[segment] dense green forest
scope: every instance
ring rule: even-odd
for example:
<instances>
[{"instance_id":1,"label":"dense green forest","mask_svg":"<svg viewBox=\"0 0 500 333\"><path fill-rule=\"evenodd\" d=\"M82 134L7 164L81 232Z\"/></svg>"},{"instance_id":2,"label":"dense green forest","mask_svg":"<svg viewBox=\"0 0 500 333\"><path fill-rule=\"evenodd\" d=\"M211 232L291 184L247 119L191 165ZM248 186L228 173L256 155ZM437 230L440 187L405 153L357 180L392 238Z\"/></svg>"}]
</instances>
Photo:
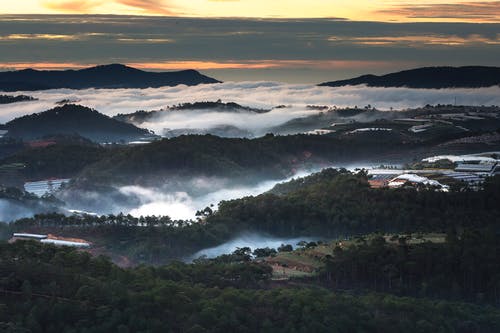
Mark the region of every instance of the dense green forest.
<instances>
[{"instance_id":1,"label":"dense green forest","mask_svg":"<svg viewBox=\"0 0 500 333\"><path fill-rule=\"evenodd\" d=\"M100 183L109 183L128 184L132 182L149 182L153 184L166 175L197 175L222 176L234 179L256 179L269 178L279 179L291 175L294 171L312 166L327 165L333 162L340 163L362 158L367 159L408 149L417 148L419 144L401 139L394 141L392 137L388 137L383 134L372 134L369 138L365 136L353 137L334 137L307 135L275 136L270 134L263 137L254 139L232 138L222 138L210 135L189 135L154 142L150 144L116 151L100 161L85 168L81 175L85 179ZM392 141L390 148L385 144Z\"/></svg>"},{"instance_id":2,"label":"dense green forest","mask_svg":"<svg viewBox=\"0 0 500 333\"><path fill-rule=\"evenodd\" d=\"M23 150L0 161L0 165L15 163L26 164L25 174L28 178L39 177L47 178L61 176L75 178L77 183L82 183L117 186L135 184L146 186L155 186L160 182L176 176L198 176L223 177L239 183L250 183L264 179L284 179L300 170L334 165L345 165L356 161L360 163L373 163L377 161L391 163L414 162L426 156L452 152L457 154L470 152L471 145L458 143L451 146L442 146L443 142L472 135L476 132L457 132L456 126L450 125L445 129L436 126L423 134L411 134L406 128L390 131L361 131L354 135L349 133L364 124L347 124L337 132L327 135L299 135L277 136L270 134L256 139L224 138L211 135L184 135L137 146L109 145L105 148L93 147L73 141L59 141L56 145L63 146ZM82 121L64 127L68 133L78 133L92 137L99 134L94 125L84 127ZM136 137L147 135L143 130L134 129L128 134L122 131L131 125L107 118L108 125L117 128L113 135L127 135L133 132ZM27 128L20 127L31 134L40 132L39 121L45 116L41 115L34 121L30 117L18 120L31 123ZM92 124L96 117L106 117L88 109L86 124ZM472 148L493 150L497 146L477 143ZM389 126L387 121L372 122L373 126ZM83 108L65 104L68 113L73 113L72 108ZM50 110L51 115L60 108ZM34 123L38 129L31 128ZM494 121L484 120L494 124Z\"/></svg>"},{"instance_id":3,"label":"dense green forest","mask_svg":"<svg viewBox=\"0 0 500 333\"><path fill-rule=\"evenodd\" d=\"M189 265L178 263L155 268L142 266L132 269L120 269L103 257L93 258L88 254L67 248L57 248L33 242L18 242L14 244L0 244L0 328L6 332L355 332L498 332L500 328L500 311L493 307L440 300L408 298L368 292L338 292L306 284L281 284L269 281L269 269L257 263L223 263L216 260Z\"/></svg>"},{"instance_id":4,"label":"dense green forest","mask_svg":"<svg viewBox=\"0 0 500 333\"><path fill-rule=\"evenodd\" d=\"M23 149L11 156L0 160L0 165L7 165L17 163L21 163L23 167L20 172L26 180L33 180L53 178L63 178L72 177L82 171L85 167L102 159L110 153L111 148L104 148L93 144L68 142L68 143L52 145L44 148Z\"/></svg>"},{"instance_id":5,"label":"dense green forest","mask_svg":"<svg viewBox=\"0 0 500 333\"><path fill-rule=\"evenodd\" d=\"M500 220L500 177L489 178L484 185L484 191L453 191L446 193L424 188L380 189L370 189L365 173L352 174L347 171L339 171L328 169L318 174L278 186L269 193L253 197L220 202L218 212L207 220L244 227L280 235L323 235L328 236L360 234L378 231L445 231L451 227L482 227L495 224Z\"/></svg>"},{"instance_id":6,"label":"dense green forest","mask_svg":"<svg viewBox=\"0 0 500 333\"><path fill-rule=\"evenodd\" d=\"M327 256L321 273L327 284L335 289L367 289L420 297L428 297L470 301L500 305L500 264L498 260L500 253L500 235L497 228L486 229L466 229L459 232L451 228L444 242L423 241L417 244L408 243L406 236L393 236L391 240L378 236L368 240L363 237L358 238L348 246L337 246L333 249L332 254Z\"/></svg>"},{"instance_id":7,"label":"dense green forest","mask_svg":"<svg viewBox=\"0 0 500 333\"><path fill-rule=\"evenodd\" d=\"M299 169L330 163L329 161L348 161L358 156L372 156L387 149L375 138L367 145L350 142L340 139L317 136L298 135L294 136L277 136L269 135L256 139L238 139L222 138L210 135L190 135L157 141L146 145L137 146L100 148L86 144L61 144L38 149L27 149L1 161L0 164L21 163L27 165L26 174L32 176L53 176L61 174L75 177L80 181L85 180L95 184L123 184L140 183L144 185L157 184L159 178L184 175L191 176L201 175L229 177L233 179L248 180L258 180L264 178L283 179ZM392 146L402 148L410 145L401 143Z\"/></svg>"}]
</instances>

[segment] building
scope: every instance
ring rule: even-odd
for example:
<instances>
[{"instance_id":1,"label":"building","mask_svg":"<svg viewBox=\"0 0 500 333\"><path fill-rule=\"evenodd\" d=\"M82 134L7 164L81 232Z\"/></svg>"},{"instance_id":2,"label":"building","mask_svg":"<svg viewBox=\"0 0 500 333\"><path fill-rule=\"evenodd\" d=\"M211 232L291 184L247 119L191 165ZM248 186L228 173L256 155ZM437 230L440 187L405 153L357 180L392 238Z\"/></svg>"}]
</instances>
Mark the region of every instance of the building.
<instances>
[{"instance_id":1,"label":"building","mask_svg":"<svg viewBox=\"0 0 500 333\"><path fill-rule=\"evenodd\" d=\"M60 237L50 234L46 235L42 234L22 233L14 233L12 237L9 241L9 243L13 243L17 241L24 241L31 240L38 241L44 244L50 244L58 246L66 246L78 248L89 248L91 245L91 243L81 239L70 238Z\"/></svg>"},{"instance_id":2,"label":"building","mask_svg":"<svg viewBox=\"0 0 500 333\"><path fill-rule=\"evenodd\" d=\"M389 188L397 188L409 183L414 186L423 185L435 187L443 191L449 191L449 186L441 184L441 183L435 180L432 180L426 177L421 176L414 174L406 173L408 174L402 174L392 179L388 184Z\"/></svg>"},{"instance_id":3,"label":"building","mask_svg":"<svg viewBox=\"0 0 500 333\"><path fill-rule=\"evenodd\" d=\"M74 242L76 241L69 241L58 239L47 238L45 239L40 240L41 243L47 244L51 244L61 246L67 246L81 248L89 248L90 244L86 242L82 241Z\"/></svg>"},{"instance_id":4,"label":"building","mask_svg":"<svg viewBox=\"0 0 500 333\"><path fill-rule=\"evenodd\" d=\"M496 162L482 162L478 163L458 163L456 169L455 167L455 171L460 172L467 172L482 173L486 173L490 174L494 172L496 168L498 163Z\"/></svg>"},{"instance_id":5,"label":"building","mask_svg":"<svg viewBox=\"0 0 500 333\"><path fill-rule=\"evenodd\" d=\"M64 184L70 181L70 179L49 179L47 180L38 181L32 182L28 182L24 184L24 188L26 192L32 193L40 197L46 194L50 194L57 190Z\"/></svg>"},{"instance_id":6,"label":"building","mask_svg":"<svg viewBox=\"0 0 500 333\"><path fill-rule=\"evenodd\" d=\"M374 188L381 188L388 187L390 181L396 177L396 175L392 174L373 174L368 181L371 187Z\"/></svg>"}]
</instances>

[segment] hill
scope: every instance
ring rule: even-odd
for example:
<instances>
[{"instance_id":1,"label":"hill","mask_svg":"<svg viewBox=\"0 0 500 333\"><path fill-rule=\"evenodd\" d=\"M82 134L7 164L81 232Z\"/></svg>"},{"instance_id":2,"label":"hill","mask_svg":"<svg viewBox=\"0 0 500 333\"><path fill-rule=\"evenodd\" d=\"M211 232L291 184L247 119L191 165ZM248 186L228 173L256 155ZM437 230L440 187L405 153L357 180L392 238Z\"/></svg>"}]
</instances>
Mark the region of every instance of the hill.
<instances>
[{"instance_id":1,"label":"hill","mask_svg":"<svg viewBox=\"0 0 500 333\"><path fill-rule=\"evenodd\" d=\"M415 231L446 232L448 228L473 227L481 228L495 224L500 216L500 211L496 202L500 197L500 177L489 178L484 186L484 190L464 192L454 191L448 193L430 190L400 189L396 190L374 189L370 188L365 173L353 174L346 171L325 170L320 173L277 186L270 192L253 197L221 202L218 211L206 221L210 223L220 222L231 226L233 230L239 227L287 237L323 235L325 237L369 233L381 230L388 231Z\"/></svg>"},{"instance_id":2,"label":"hill","mask_svg":"<svg viewBox=\"0 0 500 333\"><path fill-rule=\"evenodd\" d=\"M436 89L445 88L475 88L496 86L500 84L500 67L471 66L464 67L429 67L413 69L379 76L373 75L365 75L347 80L343 80L321 83L320 86L326 86L335 87L353 85L360 85L364 84L373 87L397 87L420 88Z\"/></svg>"},{"instance_id":3,"label":"hill","mask_svg":"<svg viewBox=\"0 0 500 333\"><path fill-rule=\"evenodd\" d=\"M30 96L22 95L13 96L11 95L0 95L0 104L8 104L26 101L32 101L37 100L37 99Z\"/></svg>"},{"instance_id":4,"label":"hill","mask_svg":"<svg viewBox=\"0 0 500 333\"><path fill-rule=\"evenodd\" d=\"M71 104L66 105L54 108L50 110L17 118L7 123L5 127L8 131L8 136L25 140L31 140L54 134L77 134L91 140L100 142L119 141L123 140L125 141L137 139L151 135L149 131L138 128L133 125L121 122L104 115L95 110L83 106Z\"/></svg>"},{"instance_id":5,"label":"hill","mask_svg":"<svg viewBox=\"0 0 500 333\"><path fill-rule=\"evenodd\" d=\"M0 72L0 90L7 91L31 91L64 88L75 89L98 88L144 88L168 86L174 86L182 84L191 86L200 84L219 83L215 79L205 76L194 70L188 70L172 72L148 72L119 64L113 64L109 65L103 65L79 70L49 71L41 71L30 69L16 71Z\"/></svg>"},{"instance_id":6,"label":"hill","mask_svg":"<svg viewBox=\"0 0 500 333\"><path fill-rule=\"evenodd\" d=\"M269 112L270 110L248 107L232 102L225 103L220 100L214 101L209 101L189 103L184 103L168 107L165 109L149 111L140 110L132 113L124 114L119 114L113 117L115 119L134 124L139 124L153 120L174 111L196 111L219 112L234 112L263 113Z\"/></svg>"}]
</instances>

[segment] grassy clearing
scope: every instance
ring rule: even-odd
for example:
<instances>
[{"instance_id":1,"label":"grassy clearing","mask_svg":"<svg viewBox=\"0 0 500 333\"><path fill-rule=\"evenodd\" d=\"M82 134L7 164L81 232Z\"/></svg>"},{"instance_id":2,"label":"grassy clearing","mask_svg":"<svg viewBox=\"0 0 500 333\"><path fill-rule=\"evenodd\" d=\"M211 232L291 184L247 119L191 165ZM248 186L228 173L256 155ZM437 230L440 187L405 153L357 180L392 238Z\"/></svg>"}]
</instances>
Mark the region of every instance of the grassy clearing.
<instances>
[{"instance_id":1,"label":"grassy clearing","mask_svg":"<svg viewBox=\"0 0 500 333\"><path fill-rule=\"evenodd\" d=\"M337 240L320 244L314 247L306 248L299 248L292 252L281 252L273 257L266 258L265 261L273 267L273 278L277 280L294 278L299 277L307 277L314 276L323 265L325 256L329 255L333 256L335 246L348 247L360 242L369 241L376 235L370 235L363 237L358 237L347 240ZM383 236L388 243L396 244L400 243L400 239L405 239L406 243L415 245L426 242L439 243L444 243L446 235L441 233L429 233L427 234L388 234Z\"/></svg>"}]
</instances>

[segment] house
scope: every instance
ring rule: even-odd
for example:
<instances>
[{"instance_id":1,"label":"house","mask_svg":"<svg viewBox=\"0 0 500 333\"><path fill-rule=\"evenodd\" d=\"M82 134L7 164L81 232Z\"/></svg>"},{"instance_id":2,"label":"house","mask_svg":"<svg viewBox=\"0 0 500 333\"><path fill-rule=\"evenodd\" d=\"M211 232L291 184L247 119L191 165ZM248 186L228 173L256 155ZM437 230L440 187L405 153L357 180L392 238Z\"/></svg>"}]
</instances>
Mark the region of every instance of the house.
<instances>
[{"instance_id":1,"label":"house","mask_svg":"<svg viewBox=\"0 0 500 333\"><path fill-rule=\"evenodd\" d=\"M389 183L396 175L392 174L376 174L372 175L368 181L368 182L372 188L381 188L388 187Z\"/></svg>"}]
</instances>

